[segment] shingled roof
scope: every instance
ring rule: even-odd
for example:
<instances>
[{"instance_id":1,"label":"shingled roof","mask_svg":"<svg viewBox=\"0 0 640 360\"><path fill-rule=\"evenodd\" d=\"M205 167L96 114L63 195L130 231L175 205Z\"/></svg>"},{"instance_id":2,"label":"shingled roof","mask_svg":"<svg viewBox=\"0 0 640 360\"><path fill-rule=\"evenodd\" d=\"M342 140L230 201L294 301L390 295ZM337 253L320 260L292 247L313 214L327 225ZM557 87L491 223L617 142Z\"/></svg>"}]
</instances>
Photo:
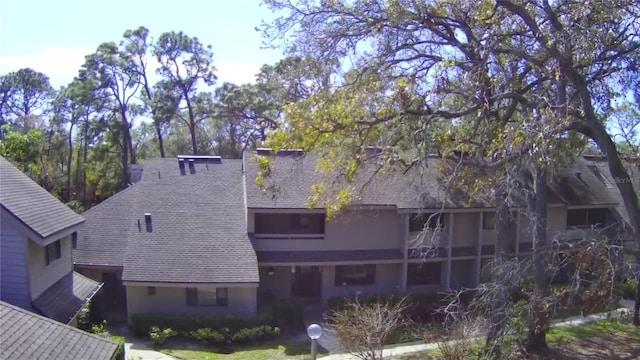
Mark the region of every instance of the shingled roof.
<instances>
[{"instance_id":1,"label":"shingled roof","mask_svg":"<svg viewBox=\"0 0 640 360\"><path fill-rule=\"evenodd\" d=\"M16 360L51 359L84 359L109 360L114 358L117 347L116 343L100 337L63 324L12 305L0 301L0 349L0 358Z\"/></svg>"},{"instance_id":2,"label":"shingled roof","mask_svg":"<svg viewBox=\"0 0 640 360\"><path fill-rule=\"evenodd\" d=\"M69 323L103 285L76 272L70 272L55 283L42 293L38 298L33 301L33 306L41 313L50 318L63 323Z\"/></svg>"},{"instance_id":3,"label":"shingled roof","mask_svg":"<svg viewBox=\"0 0 640 360\"><path fill-rule=\"evenodd\" d=\"M0 204L4 208L38 236L43 239L74 226L84 222L84 218L73 211L32 180L4 158L0 156Z\"/></svg>"},{"instance_id":4,"label":"shingled roof","mask_svg":"<svg viewBox=\"0 0 640 360\"><path fill-rule=\"evenodd\" d=\"M389 174L377 174L373 177L373 170L364 169L357 180L354 205L388 206L400 209L436 209L441 207L450 208L494 207L481 199L471 202L466 194L449 192L439 169L440 159L434 158L429 160L428 166L413 167L409 172L393 172ZM255 157L259 155L254 152L245 154L247 204L248 208L305 208L313 184L322 183L334 184L341 181L337 175L326 175L315 170L318 158L315 154L303 154L295 152L275 155L267 155L270 159L271 174L265 181L262 190L255 181L259 171ZM558 181L550 183L548 187L550 202L570 206L592 205L597 206L615 205L620 200L616 197L617 189L607 187L606 177L600 177L592 171L590 162L580 157L574 167L566 170Z\"/></svg>"},{"instance_id":5,"label":"shingled roof","mask_svg":"<svg viewBox=\"0 0 640 360\"><path fill-rule=\"evenodd\" d=\"M259 281L256 256L247 233L241 165L241 160L225 160L220 163L197 159L194 164L194 174L185 163L186 170L182 174L178 165L178 159L149 159L145 161L142 180L114 197L98 205L85 214L89 224L80 234L78 247L74 252L74 261L78 264L106 264L114 266L123 266L123 281L132 282L200 283L255 283ZM150 213L151 221L150 233L147 229L145 215Z\"/></svg>"}]
</instances>

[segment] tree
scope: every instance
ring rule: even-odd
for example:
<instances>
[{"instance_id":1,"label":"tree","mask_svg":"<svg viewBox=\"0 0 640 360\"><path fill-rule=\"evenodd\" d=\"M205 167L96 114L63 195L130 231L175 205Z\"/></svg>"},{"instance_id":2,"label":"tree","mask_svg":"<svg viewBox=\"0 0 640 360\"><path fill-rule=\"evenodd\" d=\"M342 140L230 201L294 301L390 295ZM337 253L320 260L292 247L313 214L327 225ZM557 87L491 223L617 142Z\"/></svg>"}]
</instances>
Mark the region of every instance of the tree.
<instances>
[{"instance_id":1,"label":"tree","mask_svg":"<svg viewBox=\"0 0 640 360\"><path fill-rule=\"evenodd\" d=\"M194 155L198 155L198 149L196 133L199 124L210 116L211 95L204 93L198 93L198 87L202 82L206 85L214 85L216 78L214 74L215 68L213 64L213 53L210 46L205 46L195 37L190 37L182 32L169 32L161 34L153 48L153 52L161 66L157 71L162 77L165 84L176 90L180 95L182 105L176 115L190 130L192 150Z\"/></svg>"},{"instance_id":2,"label":"tree","mask_svg":"<svg viewBox=\"0 0 640 360\"><path fill-rule=\"evenodd\" d=\"M377 102L379 111L357 116L336 112L312 119L327 102L334 101L334 110L349 103L334 96L303 103L306 111L313 110L300 125L311 122L330 136L343 138L364 133L380 134L360 146L344 149L343 161L333 161L334 166L347 168L359 165L354 159L371 140L389 143L389 138L403 134L417 139L411 147L418 162L429 144L419 138L427 139L436 119L459 122L463 117L475 117L480 120L469 130L476 133L488 128L479 121L490 115L491 122L508 123L515 120L514 113L526 108L537 119L546 116L549 120L543 122L557 134L577 132L594 141L607 157L612 176L624 180L617 184L634 229L640 228L637 200L632 184L600 115L610 97L619 95L614 81L634 71L640 41L635 33L638 9L633 1L618 0L606 7L596 0L578 3L567 2L527 1L515 3L508 1L469 3L458 1L421 2L398 0L389 2L375 1L356 1L352 3L266 0L267 6L285 13L271 24L266 24L263 29L267 39L291 39L291 52L301 56L309 56L326 63L340 61L339 69L349 68L352 76L344 78L334 92L356 94L372 84L381 84L387 101ZM339 141L312 137L303 142L302 127L273 134L282 146L302 144L307 149ZM304 118L303 112L292 108L287 111L287 120ZM389 151L387 158L399 157L397 151ZM543 138L542 146L550 152L552 148ZM633 236L640 247L640 237L637 232ZM490 158L496 153L481 154ZM639 323L637 309L634 322ZM538 214L541 222L545 214ZM331 117L344 119L330 121Z\"/></svg>"},{"instance_id":3,"label":"tree","mask_svg":"<svg viewBox=\"0 0 640 360\"><path fill-rule=\"evenodd\" d=\"M100 45L95 53L87 56L80 72L80 78L91 80L98 97L106 97L113 100L108 104L112 106L111 110L121 122L120 131L122 138L121 147L122 174L121 181L123 188L130 184L129 163L136 164L136 159L131 136L132 121L129 116L129 107L140 86L138 70L132 66L131 57L125 53L113 42L108 42Z\"/></svg>"},{"instance_id":4,"label":"tree","mask_svg":"<svg viewBox=\"0 0 640 360\"><path fill-rule=\"evenodd\" d=\"M55 92L49 82L49 78L44 74L29 68L24 68L17 71L2 76L0 80L2 92L2 111L3 117L11 117L16 118L27 117L33 115L42 115Z\"/></svg>"}]
</instances>

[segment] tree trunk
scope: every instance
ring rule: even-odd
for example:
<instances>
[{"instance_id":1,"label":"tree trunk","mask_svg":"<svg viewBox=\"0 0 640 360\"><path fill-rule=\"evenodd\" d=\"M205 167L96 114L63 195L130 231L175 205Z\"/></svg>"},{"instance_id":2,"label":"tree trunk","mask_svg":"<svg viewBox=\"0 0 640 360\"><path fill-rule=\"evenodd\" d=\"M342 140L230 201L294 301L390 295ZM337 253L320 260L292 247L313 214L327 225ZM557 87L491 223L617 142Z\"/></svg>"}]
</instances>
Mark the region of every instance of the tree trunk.
<instances>
[{"instance_id":1,"label":"tree trunk","mask_svg":"<svg viewBox=\"0 0 640 360\"><path fill-rule=\"evenodd\" d=\"M129 168L129 129L126 117L123 117L122 121L123 125L122 129L123 133L122 140L123 138L122 151L122 185L123 189L128 187L130 183Z\"/></svg>"},{"instance_id":2,"label":"tree trunk","mask_svg":"<svg viewBox=\"0 0 640 360\"><path fill-rule=\"evenodd\" d=\"M197 143L196 134L196 125L195 116L191 102L187 91L183 91L183 93L187 106L189 118L189 127L192 145L193 155L198 155Z\"/></svg>"},{"instance_id":3,"label":"tree trunk","mask_svg":"<svg viewBox=\"0 0 640 360\"><path fill-rule=\"evenodd\" d=\"M546 338L546 330L549 325L548 311L545 307L545 299L548 295L548 289L549 283L547 275L546 261L546 255L548 251L547 230L547 199L546 182L547 180L546 171L538 166L535 171L535 187L534 198L529 201L530 210L534 216L534 223L535 227L533 243L533 255L534 289L533 296L531 302L532 319L529 329L527 351L534 352L540 352L547 349Z\"/></svg>"},{"instance_id":4,"label":"tree trunk","mask_svg":"<svg viewBox=\"0 0 640 360\"><path fill-rule=\"evenodd\" d=\"M73 144L72 133L75 124L71 123L68 135L68 143L69 149L67 163L67 176L66 180L67 194L67 199L65 199L65 202L69 202L70 198L71 190L71 182L72 184L71 177L72 177L71 170L73 158Z\"/></svg>"},{"instance_id":5,"label":"tree trunk","mask_svg":"<svg viewBox=\"0 0 640 360\"><path fill-rule=\"evenodd\" d=\"M159 122L155 121L155 127L157 135L158 140L158 144L161 158L165 158L166 156L165 152L163 139L162 134L162 130Z\"/></svg>"},{"instance_id":6,"label":"tree trunk","mask_svg":"<svg viewBox=\"0 0 640 360\"><path fill-rule=\"evenodd\" d=\"M494 280L497 286L495 295L493 299L492 315L490 327L486 339L486 344L489 355L497 358L501 358L501 339L504 334L507 317L506 310L508 303L508 294L507 273L508 269L506 265L509 256L508 239L508 232L510 213L506 201L507 195L505 191L498 191L495 199L496 207L496 219L495 223L496 237L496 242L494 264L493 268Z\"/></svg>"}]
</instances>

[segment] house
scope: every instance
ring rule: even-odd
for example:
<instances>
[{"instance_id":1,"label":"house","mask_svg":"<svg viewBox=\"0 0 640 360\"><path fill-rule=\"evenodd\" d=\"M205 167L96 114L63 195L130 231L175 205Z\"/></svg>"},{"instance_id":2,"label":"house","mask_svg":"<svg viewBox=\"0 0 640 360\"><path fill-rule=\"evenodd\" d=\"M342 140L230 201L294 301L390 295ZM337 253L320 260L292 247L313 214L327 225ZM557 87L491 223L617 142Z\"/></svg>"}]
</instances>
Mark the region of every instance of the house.
<instances>
[{"instance_id":1,"label":"house","mask_svg":"<svg viewBox=\"0 0 640 360\"><path fill-rule=\"evenodd\" d=\"M77 316L87 302L100 288L101 284L73 271L72 255L72 247L76 245L76 236L85 219L60 202L19 170L7 160L0 156L0 300L27 310L39 313L47 317L65 324L74 324Z\"/></svg>"},{"instance_id":2,"label":"house","mask_svg":"<svg viewBox=\"0 0 640 360\"><path fill-rule=\"evenodd\" d=\"M254 314L259 305L296 300L325 303L331 297L370 293L418 291L422 292L477 285L482 279L482 270L495 252L494 208L480 200L469 204L468 197L449 192L441 182L437 164L408 174L367 179L366 186L349 210L336 219L328 221L322 203L310 209L307 204L310 187L323 179L316 172L317 158L291 149L274 155L267 148L245 153L242 160L223 160L218 157L180 156L176 159L146 159L140 181L85 213L87 224L81 232L73 257L77 270L91 278L105 281L105 294L109 294L107 277L111 277L127 316L142 312L182 314ZM624 220L616 209L620 204L619 197L605 167L593 165L596 160L584 157L558 181L550 185L548 236L579 237L594 224L612 224ZM514 207L510 226L512 255L522 257L531 256L532 243L528 220ZM270 156L271 176L260 187L255 183L259 169L255 156ZM417 239L428 235L430 248Z\"/></svg>"},{"instance_id":3,"label":"house","mask_svg":"<svg viewBox=\"0 0 640 360\"><path fill-rule=\"evenodd\" d=\"M104 338L100 337L36 314L19 307L0 301L0 355L2 359L22 360L45 359L77 359L112 360L116 358L117 344Z\"/></svg>"},{"instance_id":4,"label":"house","mask_svg":"<svg viewBox=\"0 0 640 360\"><path fill-rule=\"evenodd\" d=\"M242 160L224 160L214 157L192 157L175 159L150 159L145 161L142 180L83 214L88 221L79 236L78 248L74 250L74 262L77 270L90 277L104 282L104 290L94 304L108 317L124 320L127 315L143 312L172 312L186 314L251 314L256 312L257 287L259 282L257 260L246 230L246 212L243 193Z\"/></svg>"}]
</instances>

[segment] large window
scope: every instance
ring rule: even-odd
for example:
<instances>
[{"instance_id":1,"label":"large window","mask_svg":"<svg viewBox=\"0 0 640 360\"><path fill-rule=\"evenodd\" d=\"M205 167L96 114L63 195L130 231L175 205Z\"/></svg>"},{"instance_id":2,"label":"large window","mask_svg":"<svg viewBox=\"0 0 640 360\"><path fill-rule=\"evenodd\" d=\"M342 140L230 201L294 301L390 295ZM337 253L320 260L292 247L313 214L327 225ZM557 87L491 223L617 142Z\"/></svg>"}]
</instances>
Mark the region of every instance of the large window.
<instances>
[{"instance_id":1,"label":"large window","mask_svg":"<svg viewBox=\"0 0 640 360\"><path fill-rule=\"evenodd\" d=\"M46 245L45 250L45 265L47 266L52 262L57 259L61 259L61 242L62 241L58 240L48 245Z\"/></svg>"},{"instance_id":2,"label":"large window","mask_svg":"<svg viewBox=\"0 0 640 360\"><path fill-rule=\"evenodd\" d=\"M260 234L324 234L325 214L255 214L255 233Z\"/></svg>"},{"instance_id":3,"label":"large window","mask_svg":"<svg viewBox=\"0 0 640 360\"><path fill-rule=\"evenodd\" d=\"M407 281L408 285L438 285L441 283L442 271L442 262L431 262L429 263L412 263L408 264Z\"/></svg>"},{"instance_id":4,"label":"large window","mask_svg":"<svg viewBox=\"0 0 640 360\"><path fill-rule=\"evenodd\" d=\"M496 213L494 212L484 212L482 213L483 219L483 229L488 230L495 229Z\"/></svg>"},{"instance_id":5,"label":"large window","mask_svg":"<svg viewBox=\"0 0 640 360\"><path fill-rule=\"evenodd\" d=\"M228 306L228 289L226 288L205 289L193 288L186 288L186 304L189 306Z\"/></svg>"},{"instance_id":6,"label":"large window","mask_svg":"<svg viewBox=\"0 0 640 360\"><path fill-rule=\"evenodd\" d=\"M567 227L580 227L603 226L606 222L606 208L592 208L590 209L571 209L567 211Z\"/></svg>"},{"instance_id":7,"label":"large window","mask_svg":"<svg viewBox=\"0 0 640 360\"><path fill-rule=\"evenodd\" d=\"M410 217L409 232L417 232L422 231L426 228L431 229L435 229L438 227L442 227L443 223L443 217L441 213L436 214L430 213L424 213L420 214L415 214Z\"/></svg>"},{"instance_id":8,"label":"large window","mask_svg":"<svg viewBox=\"0 0 640 360\"><path fill-rule=\"evenodd\" d=\"M375 265L351 265L347 266L335 266L335 285L338 286L361 285L371 285L375 284Z\"/></svg>"}]
</instances>

